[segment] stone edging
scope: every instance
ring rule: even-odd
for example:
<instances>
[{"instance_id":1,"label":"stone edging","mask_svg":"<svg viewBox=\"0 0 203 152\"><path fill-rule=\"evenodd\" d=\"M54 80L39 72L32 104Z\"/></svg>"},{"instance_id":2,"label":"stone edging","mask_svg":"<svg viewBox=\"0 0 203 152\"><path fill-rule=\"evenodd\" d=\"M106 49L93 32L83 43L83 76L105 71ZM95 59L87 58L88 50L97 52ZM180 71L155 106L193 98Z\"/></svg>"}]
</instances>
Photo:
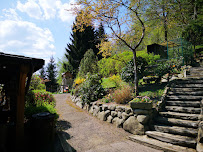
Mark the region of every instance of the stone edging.
<instances>
[{"instance_id":1,"label":"stone edging","mask_svg":"<svg viewBox=\"0 0 203 152\"><path fill-rule=\"evenodd\" d=\"M85 104L81 101L80 97L72 96L71 95L71 100L78 106L82 109L86 110L87 111L94 116L103 121L106 121L113 124L117 127L119 128L123 128L124 130L136 135L144 135L145 133L145 131L149 130L150 126L151 123L152 125L152 120L154 112L153 108L148 110L144 109L131 109L131 108L127 106L113 105L108 105L95 102L93 102L89 104Z\"/></svg>"}]
</instances>

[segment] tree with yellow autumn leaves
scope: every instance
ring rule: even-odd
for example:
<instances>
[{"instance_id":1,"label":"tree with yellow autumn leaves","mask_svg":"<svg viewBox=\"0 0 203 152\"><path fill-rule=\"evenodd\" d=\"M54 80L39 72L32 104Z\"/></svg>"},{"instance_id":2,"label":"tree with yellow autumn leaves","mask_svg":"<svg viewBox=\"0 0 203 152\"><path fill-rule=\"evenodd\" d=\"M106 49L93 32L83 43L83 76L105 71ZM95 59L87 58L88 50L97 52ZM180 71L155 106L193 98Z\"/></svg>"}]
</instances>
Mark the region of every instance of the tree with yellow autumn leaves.
<instances>
[{"instance_id":1,"label":"tree with yellow autumn leaves","mask_svg":"<svg viewBox=\"0 0 203 152\"><path fill-rule=\"evenodd\" d=\"M136 55L136 51L139 46L141 43L145 35L145 27L141 14L142 2L139 0L99 0L95 1L91 0L78 0L77 5L81 7L75 7L74 11L77 15L77 19L78 21L76 25L75 25L77 29L83 30L83 26L85 25L89 25L93 22L99 23L102 22L104 26L108 27L111 31L108 36L111 38L112 42L108 42L102 42L103 47L104 46L110 46L113 41L114 42L116 42L121 43L128 47L128 49L132 51L133 53L133 58L135 75L134 80L135 87L135 92L138 93L138 79L137 74ZM109 53L107 49L101 49L104 55ZM136 21L138 26L134 28L131 27L132 23L135 23ZM131 35L128 33L135 33L136 31L140 31L136 33L138 34Z\"/></svg>"}]
</instances>

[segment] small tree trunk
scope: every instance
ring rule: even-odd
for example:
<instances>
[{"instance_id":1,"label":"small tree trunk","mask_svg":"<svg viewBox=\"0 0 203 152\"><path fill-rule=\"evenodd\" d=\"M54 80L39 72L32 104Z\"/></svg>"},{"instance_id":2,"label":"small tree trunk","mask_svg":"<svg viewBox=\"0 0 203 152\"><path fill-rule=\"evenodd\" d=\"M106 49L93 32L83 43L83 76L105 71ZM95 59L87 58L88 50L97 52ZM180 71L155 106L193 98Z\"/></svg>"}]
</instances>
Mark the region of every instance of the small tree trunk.
<instances>
[{"instance_id":1,"label":"small tree trunk","mask_svg":"<svg viewBox=\"0 0 203 152\"><path fill-rule=\"evenodd\" d=\"M136 96L139 95L138 88L138 82L137 69L136 55L136 51L134 49L133 51L133 56L134 70L134 84L135 86L134 87Z\"/></svg>"}]
</instances>

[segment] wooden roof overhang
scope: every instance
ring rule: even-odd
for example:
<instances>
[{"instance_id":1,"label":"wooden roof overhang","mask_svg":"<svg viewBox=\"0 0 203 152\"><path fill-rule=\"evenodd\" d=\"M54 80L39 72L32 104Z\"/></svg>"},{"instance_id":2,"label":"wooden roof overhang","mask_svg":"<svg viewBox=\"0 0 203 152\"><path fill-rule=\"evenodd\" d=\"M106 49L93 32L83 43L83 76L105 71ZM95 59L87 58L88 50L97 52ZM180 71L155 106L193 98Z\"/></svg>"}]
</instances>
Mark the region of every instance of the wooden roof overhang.
<instances>
[{"instance_id":1,"label":"wooden roof overhang","mask_svg":"<svg viewBox=\"0 0 203 152\"><path fill-rule=\"evenodd\" d=\"M15 116L16 136L15 134L16 142L16 150L22 150L24 147L23 142L24 144L24 115L25 99L25 95L29 88L30 83L31 79L33 73L41 68L44 64L44 60L35 58L28 57L17 55L12 54L8 54L1 52L0 53L0 84L6 84L7 93L10 97L12 101L10 101L16 105L14 110L15 112Z\"/></svg>"}]
</instances>

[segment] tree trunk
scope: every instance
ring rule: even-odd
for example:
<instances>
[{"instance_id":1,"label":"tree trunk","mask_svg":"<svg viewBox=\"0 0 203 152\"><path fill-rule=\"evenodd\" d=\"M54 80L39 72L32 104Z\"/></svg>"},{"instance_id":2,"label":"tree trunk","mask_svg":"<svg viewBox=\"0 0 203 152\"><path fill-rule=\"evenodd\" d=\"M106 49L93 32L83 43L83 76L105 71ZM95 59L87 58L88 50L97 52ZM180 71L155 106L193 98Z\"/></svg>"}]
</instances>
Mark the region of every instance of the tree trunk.
<instances>
[{"instance_id":1,"label":"tree trunk","mask_svg":"<svg viewBox=\"0 0 203 152\"><path fill-rule=\"evenodd\" d=\"M167 26L167 18L168 12L166 12L164 4L162 10L163 8L163 13L164 27L165 41L167 41L167 33L168 35Z\"/></svg>"},{"instance_id":2,"label":"tree trunk","mask_svg":"<svg viewBox=\"0 0 203 152\"><path fill-rule=\"evenodd\" d=\"M136 96L140 95L139 94L138 87L138 82L137 69L136 55L136 51L134 49L133 52L133 56L134 70L134 83L135 87L134 85L135 89L134 87L135 91Z\"/></svg>"}]
</instances>

